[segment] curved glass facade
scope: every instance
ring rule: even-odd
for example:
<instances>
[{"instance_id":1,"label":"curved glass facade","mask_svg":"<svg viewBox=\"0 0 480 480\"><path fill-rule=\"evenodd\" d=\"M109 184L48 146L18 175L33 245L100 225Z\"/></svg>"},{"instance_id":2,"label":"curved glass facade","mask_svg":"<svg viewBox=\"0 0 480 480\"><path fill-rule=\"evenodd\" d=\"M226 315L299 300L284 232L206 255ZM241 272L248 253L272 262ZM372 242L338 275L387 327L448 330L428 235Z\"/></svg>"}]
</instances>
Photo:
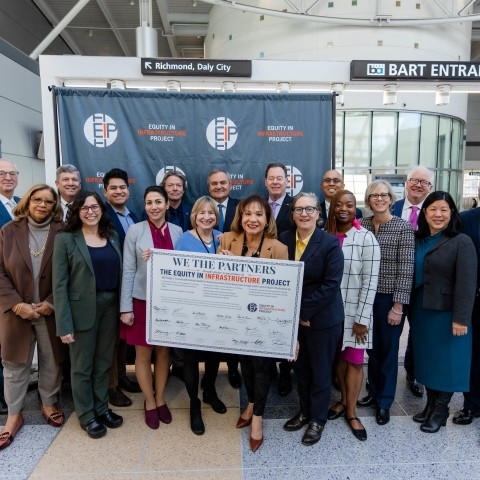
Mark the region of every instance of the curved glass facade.
<instances>
[{"instance_id":1,"label":"curved glass facade","mask_svg":"<svg viewBox=\"0 0 480 480\"><path fill-rule=\"evenodd\" d=\"M448 191L459 205L463 175L462 165L464 144L464 122L456 118L434 114L417 112L367 111L336 111L336 141L335 164L337 169L343 172L347 187L353 190L359 204L363 206L363 195L372 174L407 174L415 165L422 165L435 171L435 189Z\"/></svg>"}]
</instances>

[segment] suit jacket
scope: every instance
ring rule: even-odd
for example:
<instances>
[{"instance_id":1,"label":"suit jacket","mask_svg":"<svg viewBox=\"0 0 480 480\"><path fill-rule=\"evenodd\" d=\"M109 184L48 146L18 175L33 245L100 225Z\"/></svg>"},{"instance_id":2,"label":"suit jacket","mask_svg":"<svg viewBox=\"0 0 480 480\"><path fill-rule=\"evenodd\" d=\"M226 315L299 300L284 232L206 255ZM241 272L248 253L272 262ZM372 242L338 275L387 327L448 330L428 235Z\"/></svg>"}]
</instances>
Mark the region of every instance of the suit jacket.
<instances>
[{"instance_id":1,"label":"suit jacket","mask_svg":"<svg viewBox=\"0 0 480 480\"><path fill-rule=\"evenodd\" d=\"M94 325L96 314L96 281L92 261L82 231L78 230L74 232L64 232L56 236L53 257L53 295L55 307L57 327L57 335L62 336L79 331L89 330ZM108 240L119 256L121 265L121 248L117 233L113 232ZM118 273L121 280L121 267Z\"/></svg>"},{"instance_id":2,"label":"suit jacket","mask_svg":"<svg viewBox=\"0 0 480 480\"><path fill-rule=\"evenodd\" d=\"M264 239L260 253L260 258L273 259L278 259L287 260L288 257L287 247L277 240L269 238L264 238ZM219 250L230 250L234 256L241 256L243 245L244 234L242 233L228 232L221 236Z\"/></svg>"},{"instance_id":3,"label":"suit jacket","mask_svg":"<svg viewBox=\"0 0 480 480\"><path fill-rule=\"evenodd\" d=\"M300 260L304 262L304 274L302 296L300 312L300 320L309 321L312 329L325 329L342 323L344 319L344 310L340 287L342 279L344 264L344 258L338 240L334 237L317 227L313 233L307 246ZM295 260L296 236L296 229L281 234L278 239L288 247L288 255L290 260Z\"/></svg>"},{"instance_id":4,"label":"suit jacket","mask_svg":"<svg viewBox=\"0 0 480 480\"><path fill-rule=\"evenodd\" d=\"M120 312L133 312L133 298L144 300L146 299L147 275L147 263L143 259L143 251L148 248L153 248L153 239L148 221L144 221L134 225L128 230L124 246L124 254L123 273L120 306ZM169 222L168 227L174 248L178 239L183 233L180 227Z\"/></svg>"},{"instance_id":5,"label":"suit jacket","mask_svg":"<svg viewBox=\"0 0 480 480\"><path fill-rule=\"evenodd\" d=\"M175 224L181 228L183 232L187 231L187 230L191 229L190 217L191 213L192 207L188 205L183 202L181 202L180 206L176 209L170 206L168 210L169 214L169 223ZM145 219L147 218L145 215Z\"/></svg>"},{"instance_id":6,"label":"suit jacket","mask_svg":"<svg viewBox=\"0 0 480 480\"><path fill-rule=\"evenodd\" d=\"M28 222L26 218L17 221L13 221L0 230L0 343L2 347L2 358L7 361L19 363L27 363L31 331L31 320L25 320L13 313L12 308L20 302L33 303L33 275L31 257L29 250L28 229ZM63 222L57 221L52 221L41 263L39 281L39 292L40 300L53 304L52 285L52 255L56 235L63 229ZM55 358L58 363L64 358L66 351L56 335L55 326L55 314L45 316L46 323Z\"/></svg>"},{"instance_id":7,"label":"suit jacket","mask_svg":"<svg viewBox=\"0 0 480 480\"><path fill-rule=\"evenodd\" d=\"M392 214L398 217L402 218L402 211L404 206L405 200L406 199L403 199L396 201L391 208Z\"/></svg>"},{"instance_id":8,"label":"suit jacket","mask_svg":"<svg viewBox=\"0 0 480 480\"><path fill-rule=\"evenodd\" d=\"M240 200L235 198L229 197L224 219L224 225L223 232L227 232L230 231L231 225L232 222L235 214L237 205L239 204Z\"/></svg>"},{"instance_id":9,"label":"suit jacket","mask_svg":"<svg viewBox=\"0 0 480 480\"><path fill-rule=\"evenodd\" d=\"M322 228L325 226L327 218L326 204L324 200L320 203L321 213L321 217L319 223L318 221L318 225ZM358 208L356 208L356 218L358 219L363 218L363 211Z\"/></svg>"},{"instance_id":10,"label":"suit jacket","mask_svg":"<svg viewBox=\"0 0 480 480\"><path fill-rule=\"evenodd\" d=\"M477 256L477 263L480 258L480 208L476 208L460 213L463 225L462 231L471 238L475 247ZM477 264L477 295L480 293L478 289L480 289L480 269Z\"/></svg>"},{"instance_id":11,"label":"suit jacket","mask_svg":"<svg viewBox=\"0 0 480 480\"><path fill-rule=\"evenodd\" d=\"M442 236L439 241L427 251L424 261L424 276L423 307L428 309L444 311L452 311L452 321L465 325L470 323L475 298L477 273L477 262L471 261L477 257L472 240L466 235L461 233L453 237Z\"/></svg>"},{"instance_id":12,"label":"suit jacket","mask_svg":"<svg viewBox=\"0 0 480 480\"><path fill-rule=\"evenodd\" d=\"M283 232L294 228L293 222L291 218L290 210L290 206L293 200L293 198L289 195L287 193L276 218L277 234L278 235Z\"/></svg>"},{"instance_id":13,"label":"suit jacket","mask_svg":"<svg viewBox=\"0 0 480 480\"><path fill-rule=\"evenodd\" d=\"M2 202L0 202L0 228L4 225L12 220L11 216ZM13 198L17 204L20 200L20 197L14 196Z\"/></svg>"},{"instance_id":14,"label":"suit jacket","mask_svg":"<svg viewBox=\"0 0 480 480\"><path fill-rule=\"evenodd\" d=\"M116 212L109 203L106 203L106 212L108 216L112 222L118 235L121 247L123 250L123 246L125 239L126 234ZM139 222L138 218L134 213L130 211L130 215L135 224Z\"/></svg>"}]
</instances>

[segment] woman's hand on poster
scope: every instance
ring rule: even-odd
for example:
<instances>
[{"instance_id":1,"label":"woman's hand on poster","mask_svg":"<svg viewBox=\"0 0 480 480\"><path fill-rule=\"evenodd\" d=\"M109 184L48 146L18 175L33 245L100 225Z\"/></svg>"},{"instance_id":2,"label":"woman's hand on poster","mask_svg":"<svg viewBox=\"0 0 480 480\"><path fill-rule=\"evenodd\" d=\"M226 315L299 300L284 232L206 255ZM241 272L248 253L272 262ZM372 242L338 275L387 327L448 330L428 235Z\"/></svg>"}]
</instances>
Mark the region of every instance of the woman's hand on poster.
<instances>
[{"instance_id":1,"label":"woman's hand on poster","mask_svg":"<svg viewBox=\"0 0 480 480\"><path fill-rule=\"evenodd\" d=\"M146 262L150 259L151 255L151 250L152 249L148 248L144 250L143 251L142 253L143 259Z\"/></svg>"}]
</instances>

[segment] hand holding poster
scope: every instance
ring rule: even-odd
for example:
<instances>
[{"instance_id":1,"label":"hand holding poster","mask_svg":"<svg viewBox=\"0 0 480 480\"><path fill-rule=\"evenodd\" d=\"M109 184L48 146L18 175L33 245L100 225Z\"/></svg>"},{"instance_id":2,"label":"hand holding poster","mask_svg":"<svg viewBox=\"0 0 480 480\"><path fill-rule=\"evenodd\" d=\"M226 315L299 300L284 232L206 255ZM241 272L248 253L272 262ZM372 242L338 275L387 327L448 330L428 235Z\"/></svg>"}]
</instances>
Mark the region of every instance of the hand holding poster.
<instances>
[{"instance_id":1,"label":"hand holding poster","mask_svg":"<svg viewBox=\"0 0 480 480\"><path fill-rule=\"evenodd\" d=\"M149 344L279 358L294 358L296 346L303 275L303 262L263 259L229 256L214 256L206 254L153 249L148 265L147 288L147 340Z\"/></svg>"}]
</instances>

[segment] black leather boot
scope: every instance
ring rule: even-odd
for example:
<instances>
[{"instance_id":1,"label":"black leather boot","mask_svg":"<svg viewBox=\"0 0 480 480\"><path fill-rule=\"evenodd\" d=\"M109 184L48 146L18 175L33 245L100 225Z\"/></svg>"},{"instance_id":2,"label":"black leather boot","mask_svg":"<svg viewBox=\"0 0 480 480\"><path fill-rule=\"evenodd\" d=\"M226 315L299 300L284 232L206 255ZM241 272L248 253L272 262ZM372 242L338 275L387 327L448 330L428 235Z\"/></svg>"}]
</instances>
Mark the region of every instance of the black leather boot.
<instances>
[{"instance_id":1,"label":"black leather boot","mask_svg":"<svg viewBox=\"0 0 480 480\"><path fill-rule=\"evenodd\" d=\"M429 433L437 433L441 426L445 426L449 415L449 410L448 405L450 401L453 394L452 392L437 392L435 397L434 406L431 414L422 424L420 428L423 431Z\"/></svg>"},{"instance_id":2,"label":"black leather boot","mask_svg":"<svg viewBox=\"0 0 480 480\"><path fill-rule=\"evenodd\" d=\"M426 421L433 411L436 395L436 391L432 390L433 389L426 388L427 396L427 402L425 407L423 411L418 413L413 416L413 421L419 423L423 423Z\"/></svg>"},{"instance_id":3,"label":"black leather boot","mask_svg":"<svg viewBox=\"0 0 480 480\"><path fill-rule=\"evenodd\" d=\"M199 435L203 435L205 432L205 428L202 417L201 412L201 403L198 398L190 401L190 415L191 429L194 434Z\"/></svg>"}]
</instances>

